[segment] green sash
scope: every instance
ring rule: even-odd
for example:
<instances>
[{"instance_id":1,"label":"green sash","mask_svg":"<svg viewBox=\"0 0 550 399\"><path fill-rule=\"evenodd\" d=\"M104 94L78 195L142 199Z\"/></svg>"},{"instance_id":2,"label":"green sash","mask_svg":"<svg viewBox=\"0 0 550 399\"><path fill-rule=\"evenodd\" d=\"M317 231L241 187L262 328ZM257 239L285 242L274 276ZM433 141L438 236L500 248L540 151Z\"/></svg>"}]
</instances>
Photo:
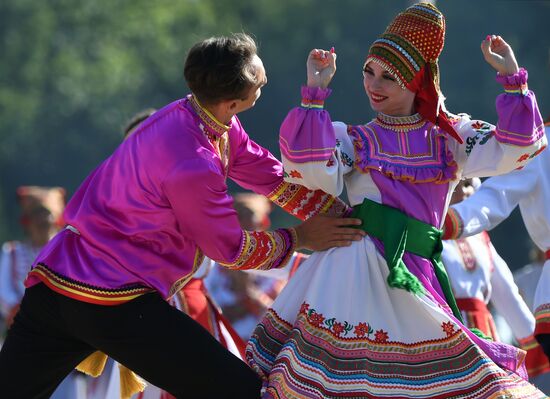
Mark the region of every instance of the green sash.
<instances>
[{"instance_id":1,"label":"green sash","mask_svg":"<svg viewBox=\"0 0 550 399\"><path fill-rule=\"evenodd\" d=\"M441 253L443 248L441 239L442 231L431 225L407 216L400 210L365 199L362 204L355 206L350 217L359 218L364 222L359 227L371 236L380 239L384 245L385 258L390 271L387 281L391 287L400 288L417 294L426 292L423 285L407 268L402 258L405 251L409 252L430 260L434 268L435 274L441 286L447 302L456 318L462 322L462 317L455 300L447 274L441 259Z\"/></svg>"}]
</instances>

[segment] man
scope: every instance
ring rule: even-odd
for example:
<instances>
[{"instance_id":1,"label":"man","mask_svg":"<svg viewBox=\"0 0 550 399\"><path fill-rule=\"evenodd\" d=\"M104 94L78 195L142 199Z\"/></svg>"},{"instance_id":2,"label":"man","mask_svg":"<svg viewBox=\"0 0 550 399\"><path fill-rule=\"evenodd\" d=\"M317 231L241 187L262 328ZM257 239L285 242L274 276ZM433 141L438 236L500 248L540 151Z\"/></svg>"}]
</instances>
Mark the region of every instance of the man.
<instances>
[{"instance_id":1,"label":"man","mask_svg":"<svg viewBox=\"0 0 550 399\"><path fill-rule=\"evenodd\" d=\"M495 341L501 341L498 329L488 306L489 302L505 320L520 347L527 352L525 363L528 374L531 379L549 370L549 365L541 346L537 344L534 337L535 325L535 319L528 306L520 294L519 289L507 264L499 255L491 242L488 233L483 231L478 234L467 237L443 241L442 260L448 274L452 289L466 326L477 329ZM478 178L460 180L451 198L451 205L455 205L467 200L482 185Z\"/></svg>"},{"instance_id":2,"label":"man","mask_svg":"<svg viewBox=\"0 0 550 399\"><path fill-rule=\"evenodd\" d=\"M190 279L205 255L227 267L235 269L268 269L284 266L296 248L322 249L346 245L362 236L349 225L361 223L356 220L317 216L292 229L258 232L242 230L226 187L226 177L230 178L245 188L267 196L286 210L303 219L324 212L340 215L347 211L344 204L323 193L283 182L281 164L266 150L250 140L236 115L254 106L267 79L253 39L244 34L208 39L193 46L186 59L184 74L192 94L168 105L154 113L106 160L88 176L67 206L64 216L68 226L53 239L38 256L26 281L27 289L20 309L0 354L0 385L9 398L45 398L73 367L99 349L152 383L179 398L258 398L262 382L244 363L229 353L202 327L166 302Z\"/></svg>"}]
</instances>

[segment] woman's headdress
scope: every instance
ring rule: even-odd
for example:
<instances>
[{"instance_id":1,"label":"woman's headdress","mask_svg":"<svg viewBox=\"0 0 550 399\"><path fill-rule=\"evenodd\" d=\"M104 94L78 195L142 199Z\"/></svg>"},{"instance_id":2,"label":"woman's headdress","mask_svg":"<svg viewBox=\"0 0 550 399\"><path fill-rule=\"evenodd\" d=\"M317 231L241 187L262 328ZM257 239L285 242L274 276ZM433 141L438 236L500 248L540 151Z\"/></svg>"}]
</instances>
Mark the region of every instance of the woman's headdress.
<instances>
[{"instance_id":1,"label":"woman's headdress","mask_svg":"<svg viewBox=\"0 0 550 399\"><path fill-rule=\"evenodd\" d=\"M372 61L378 64L388 71L402 87L416 93L415 104L416 111L426 119L439 126L462 144L463 140L448 121L443 102L444 98L440 90L438 58L444 46L445 30L445 20L443 14L433 5L429 3L418 3L408 8L403 12L398 14L382 35L374 42L369 50L365 65Z\"/></svg>"}]
</instances>

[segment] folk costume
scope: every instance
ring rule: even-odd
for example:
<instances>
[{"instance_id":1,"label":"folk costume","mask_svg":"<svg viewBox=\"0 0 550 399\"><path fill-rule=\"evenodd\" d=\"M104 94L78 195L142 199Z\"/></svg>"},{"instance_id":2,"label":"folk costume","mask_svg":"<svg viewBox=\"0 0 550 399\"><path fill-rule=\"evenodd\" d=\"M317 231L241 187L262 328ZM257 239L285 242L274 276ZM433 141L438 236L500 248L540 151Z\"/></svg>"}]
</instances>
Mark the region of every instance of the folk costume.
<instances>
[{"instance_id":1,"label":"folk costume","mask_svg":"<svg viewBox=\"0 0 550 399\"><path fill-rule=\"evenodd\" d=\"M545 261L537 258L537 259L515 271L514 271L513 275L521 296L522 296L530 310L534 311L534 300L537 288L543 269ZM546 370L550 362L547 356L544 358L539 358L535 365L535 370L541 370L541 374L534 377L530 377L530 381L545 393L550 393L550 371ZM535 347L539 347L535 341L532 346ZM529 351L527 359L529 361Z\"/></svg>"},{"instance_id":2,"label":"folk costume","mask_svg":"<svg viewBox=\"0 0 550 399\"><path fill-rule=\"evenodd\" d=\"M7 242L2 245L2 253L0 259L0 311L10 325L18 309L25 290L24 283L25 278L30 269L32 264L42 247L34 244L28 240ZM41 213L45 214L39 218L52 220L47 223L60 224L65 203L65 189L58 187L20 186L17 190L17 200L21 209L20 223L25 228Z\"/></svg>"},{"instance_id":3,"label":"folk costume","mask_svg":"<svg viewBox=\"0 0 550 399\"><path fill-rule=\"evenodd\" d=\"M32 242L29 238L21 241L10 241L3 244L0 259L0 312L7 322L8 327L13 321L24 294L24 280L42 246ZM42 223L53 226L53 229L62 224L62 215L65 204L65 189L60 187L21 186L16 191L17 201L21 210L20 222L24 230L28 229L31 224ZM84 397L84 391L87 379L76 371L67 376L57 388L51 397L53 399L76 399Z\"/></svg>"},{"instance_id":4,"label":"folk costume","mask_svg":"<svg viewBox=\"0 0 550 399\"><path fill-rule=\"evenodd\" d=\"M9 326L18 310L25 289L24 284L25 278L34 260L42 247L34 247L31 243L23 241L10 241L2 244L2 252L0 260L0 311L2 315L6 320Z\"/></svg>"},{"instance_id":5,"label":"folk costume","mask_svg":"<svg viewBox=\"0 0 550 399\"><path fill-rule=\"evenodd\" d=\"M503 316L512 331L514 337L520 346L527 352L526 367L530 378L550 370L550 366L541 348L537 343L533 335L535 328L535 319L528 306L520 294L511 271L506 263L497 252L491 242L489 236L486 231L470 237L443 241L442 261L446 269L458 307L461 312L463 321L468 328L476 328L496 341L500 341L495 323L487 305L491 303L499 314Z\"/></svg>"},{"instance_id":6,"label":"folk costume","mask_svg":"<svg viewBox=\"0 0 550 399\"><path fill-rule=\"evenodd\" d=\"M441 229L451 193L460 178L504 173L526 164L523 153L536 153L547 142L533 92L527 91L527 71L496 78L508 91L497 98L498 126L472 119L466 115L451 115L442 109L438 80L437 58L442 48L445 28L443 15L431 4L420 3L399 14L383 34L372 46L366 61L379 63L403 85L416 93L416 114L404 117L381 115L365 125L353 126L331 121L329 113L322 108L331 90L303 87L301 107L291 110L281 127L280 142L286 180L337 195L346 187L348 197L368 236L350 246L313 253L299 269L258 325L247 346L247 362L264 378L265 398L372 398L376 397L423 398L488 398L510 395L516 398L546 397L525 380L524 350L481 338L466 328L462 322L441 262Z\"/></svg>"},{"instance_id":7,"label":"folk costume","mask_svg":"<svg viewBox=\"0 0 550 399\"><path fill-rule=\"evenodd\" d=\"M39 375L21 391L15 377L7 381L0 376L1 385L14 390L13 397L31 397L39 390L51 390L75 366L89 355L95 356L80 367L96 374L100 372L106 357L93 352L101 350L152 383L172 393L185 392L194 397L256 397L260 384L256 376L237 358L231 355L201 327L165 301L189 281L205 255L232 269L270 269L284 266L294 251L296 240L294 229L282 229L266 232L243 231L240 227L225 183L229 177L245 188L266 196L289 212L303 219L321 212L342 214L347 210L344 203L320 191L313 191L283 181L281 164L266 150L250 140L236 115L226 127L216 119L190 95L166 106L147 119L116 151L91 173L71 199L64 214L67 227L50 241L37 258L25 282L27 288L20 312L0 354L0 371L2 375L22 376L30 373ZM29 332L26 320L39 318L41 331ZM33 372L38 363L48 372ZM44 336L43 331L57 331L53 337ZM132 385L126 395L143 386ZM37 359L46 347L50 353ZM186 363L180 359L194 359Z\"/></svg>"}]
</instances>

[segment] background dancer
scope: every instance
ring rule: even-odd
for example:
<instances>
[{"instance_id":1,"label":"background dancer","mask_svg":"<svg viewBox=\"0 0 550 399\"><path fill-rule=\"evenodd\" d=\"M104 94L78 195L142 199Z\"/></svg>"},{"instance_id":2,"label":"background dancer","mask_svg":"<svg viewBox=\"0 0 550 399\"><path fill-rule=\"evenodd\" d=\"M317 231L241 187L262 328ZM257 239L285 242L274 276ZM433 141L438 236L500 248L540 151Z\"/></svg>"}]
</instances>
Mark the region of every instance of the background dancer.
<instances>
[{"instance_id":1,"label":"background dancer","mask_svg":"<svg viewBox=\"0 0 550 399\"><path fill-rule=\"evenodd\" d=\"M530 309L520 294L518 287L508 266L495 249L487 232L483 231L471 237L443 241L442 260L448 274L456 300L466 326L470 328L476 328L495 341L501 340L491 313L488 307L489 302L505 320L519 346L527 352L526 366L530 379L550 370L550 365L541 347L534 339L535 319ZM481 184L479 178L461 180L451 198L451 205L459 203L472 195Z\"/></svg>"}]
</instances>

